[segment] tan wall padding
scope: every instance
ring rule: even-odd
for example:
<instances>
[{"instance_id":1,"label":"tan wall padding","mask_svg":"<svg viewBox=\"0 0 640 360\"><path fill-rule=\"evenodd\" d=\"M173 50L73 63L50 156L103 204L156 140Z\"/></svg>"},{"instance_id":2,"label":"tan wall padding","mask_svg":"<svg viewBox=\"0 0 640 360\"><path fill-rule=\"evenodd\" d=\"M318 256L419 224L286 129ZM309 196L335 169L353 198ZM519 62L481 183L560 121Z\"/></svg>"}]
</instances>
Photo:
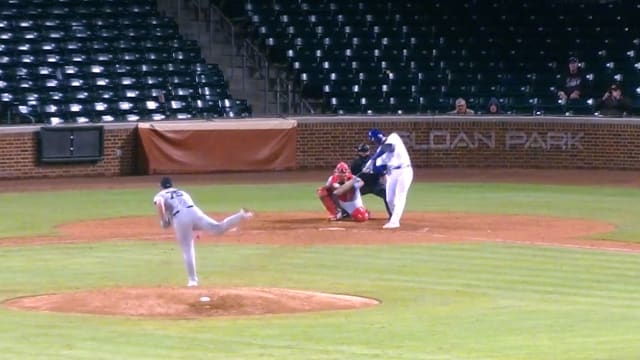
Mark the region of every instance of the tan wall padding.
<instances>
[{"instance_id":1,"label":"tan wall padding","mask_svg":"<svg viewBox=\"0 0 640 360\"><path fill-rule=\"evenodd\" d=\"M292 169L296 167L296 121L257 121L255 122L234 122L191 124L142 124L138 127L141 152L140 168L148 174L179 173L207 173L219 171L248 171Z\"/></svg>"}]
</instances>

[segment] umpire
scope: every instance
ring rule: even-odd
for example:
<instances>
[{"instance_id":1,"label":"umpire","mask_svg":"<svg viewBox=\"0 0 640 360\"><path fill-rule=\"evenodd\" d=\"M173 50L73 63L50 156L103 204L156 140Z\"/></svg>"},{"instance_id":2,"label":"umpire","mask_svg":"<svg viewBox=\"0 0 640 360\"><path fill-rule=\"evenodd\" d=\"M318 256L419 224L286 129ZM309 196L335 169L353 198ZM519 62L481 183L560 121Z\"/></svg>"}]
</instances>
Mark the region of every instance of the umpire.
<instances>
[{"instance_id":1,"label":"umpire","mask_svg":"<svg viewBox=\"0 0 640 360\"><path fill-rule=\"evenodd\" d=\"M359 174L358 177L363 180L364 184L360 189L361 196L363 195L371 193L383 199L386 210L389 217L392 215L386 199L386 190L385 185L381 181L381 174L367 173L361 173L363 168L371 157L370 153L370 149L368 145L363 142L354 148L358 155L351 161L350 166L351 171L354 175Z\"/></svg>"}]
</instances>

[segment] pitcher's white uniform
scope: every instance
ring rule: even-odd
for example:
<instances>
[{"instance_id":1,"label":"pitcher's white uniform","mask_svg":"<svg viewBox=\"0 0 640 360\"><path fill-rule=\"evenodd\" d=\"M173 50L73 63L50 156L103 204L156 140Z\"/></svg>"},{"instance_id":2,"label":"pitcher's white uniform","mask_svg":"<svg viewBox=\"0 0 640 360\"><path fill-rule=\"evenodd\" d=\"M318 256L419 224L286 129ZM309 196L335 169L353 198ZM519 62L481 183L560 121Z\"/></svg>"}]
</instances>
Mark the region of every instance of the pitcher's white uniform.
<instances>
[{"instance_id":1,"label":"pitcher's white uniform","mask_svg":"<svg viewBox=\"0 0 640 360\"><path fill-rule=\"evenodd\" d=\"M405 207L409 189L413 179L413 173L411 161L407 150L400 136L395 133L391 133L386 139L383 134L377 130L371 130L378 136L371 139L377 141L380 146L389 149L376 159L373 165L382 166L386 165L386 199L392 214L388 222L384 227L386 229L398 228Z\"/></svg>"},{"instance_id":2,"label":"pitcher's white uniform","mask_svg":"<svg viewBox=\"0 0 640 360\"><path fill-rule=\"evenodd\" d=\"M242 209L237 213L226 218L222 222L218 222L208 216L199 208L194 203L190 195L186 192L173 187L169 187L162 190L154 196L153 201L157 206L161 201L164 205L165 213L164 215L171 218L171 222L182 251L184 263L188 274L188 286L198 286L198 279L196 271L196 264L194 242L194 231L200 230L219 235L238 225L242 220L253 216L253 214Z\"/></svg>"}]
</instances>

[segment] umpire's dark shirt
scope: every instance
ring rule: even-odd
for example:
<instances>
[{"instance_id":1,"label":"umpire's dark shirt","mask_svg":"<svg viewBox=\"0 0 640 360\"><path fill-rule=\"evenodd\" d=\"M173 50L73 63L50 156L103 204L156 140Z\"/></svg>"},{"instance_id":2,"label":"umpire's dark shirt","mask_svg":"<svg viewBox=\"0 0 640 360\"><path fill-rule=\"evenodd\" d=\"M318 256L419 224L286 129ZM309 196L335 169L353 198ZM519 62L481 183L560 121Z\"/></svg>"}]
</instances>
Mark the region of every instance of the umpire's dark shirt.
<instances>
[{"instance_id":1,"label":"umpire's dark shirt","mask_svg":"<svg viewBox=\"0 0 640 360\"><path fill-rule=\"evenodd\" d=\"M352 174L356 175L360 173L367 162L370 158L370 156L360 157L362 156L358 156L352 160L350 164L350 167ZM370 187L375 187L380 181L380 174L366 173L359 174L359 178L363 180L365 186Z\"/></svg>"}]
</instances>

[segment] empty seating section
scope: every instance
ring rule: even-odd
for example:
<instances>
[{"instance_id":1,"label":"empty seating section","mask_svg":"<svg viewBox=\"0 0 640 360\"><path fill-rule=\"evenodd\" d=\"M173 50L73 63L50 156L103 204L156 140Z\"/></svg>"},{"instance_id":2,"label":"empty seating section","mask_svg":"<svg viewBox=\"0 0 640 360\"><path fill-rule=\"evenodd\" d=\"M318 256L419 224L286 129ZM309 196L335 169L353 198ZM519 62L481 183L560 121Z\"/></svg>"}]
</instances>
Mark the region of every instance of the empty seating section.
<instances>
[{"instance_id":1,"label":"empty seating section","mask_svg":"<svg viewBox=\"0 0 640 360\"><path fill-rule=\"evenodd\" d=\"M575 113L591 113L593 99L601 96L607 86L614 81L621 83L627 96L635 96L640 82L640 25L632 18L640 8L635 2L613 1L607 2L532 0L524 2L440 1L277 0L273 1L245 0L245 12L253 38L266 49L273 61L288 64L295 77L303 86L303 96L322 99L326 111L338 113L441 113L452 109L456 97L466 98L471 107L482 112L491 96L498 98L504 108L515 113L558 112L565 111L557 100L557 88L567 69L567 59L572 56L579 57L586 80L586 99L575 109Z\"/></svg>"},{"instance_id":2,"label":"empty seating section","mask_svg":"<svg viewBox=\"0 0 640 360\"><path fill-rule=\"evenodd\" d=\"M159 120L167 118L216 117L225 115L224 105L231 99L222 71L215 65L205 64L197 43L182 38L174 21L157 13L155 2L148 0L4 0L0 6L0 100L6 116L9 109L10 123L27 122L51 124L120 121Z\"/></svg>"}]
</instances>

